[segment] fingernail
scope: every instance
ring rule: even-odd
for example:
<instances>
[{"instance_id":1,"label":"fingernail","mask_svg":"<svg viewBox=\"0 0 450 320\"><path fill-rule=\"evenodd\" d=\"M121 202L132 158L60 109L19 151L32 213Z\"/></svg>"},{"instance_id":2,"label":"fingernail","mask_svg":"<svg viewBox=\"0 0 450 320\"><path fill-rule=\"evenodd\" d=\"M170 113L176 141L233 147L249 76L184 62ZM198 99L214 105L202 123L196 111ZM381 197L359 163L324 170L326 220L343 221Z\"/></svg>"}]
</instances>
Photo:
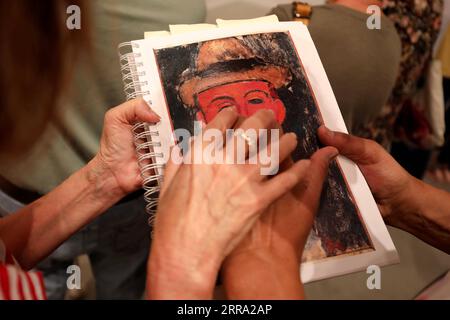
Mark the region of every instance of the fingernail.
<instances>
[{"instance_id":1,"label":"fingernail","mask_svg":"<svg viewBox=\"0 0 450 320\"><path fill-rule=\"evenodd\" d=\"M290 132L288 133L286 134L292 136L297 140L298 140L298 138L296 134L297 133L292 132Z\"/></svg>"},{"instance_id":2,"label":"fingernail","mask_svg":"<svg viewBox=\"0 0 450 320\"><path fill-rule=\"evenodd\" d=\"M161 120L161 117L152 109L150 109L154 116L155 116L159 119L157 120Z\"/></svg>"},{"instance_id":3,"label":"fingernail","mask_svg":"<svg viewBox=\"0 0 450 320\"><path fill-rule=\"evenodd\" d=\"M231 111L237 112L237 108L234 106L229 106L231 107L227 107L220 110L219 113L226 110Z\"/></svg>"},{"instance_id":4,"label":"fingernail","mask_svg":"<svg viewBox=\"0 0 450 320\"><path fill-rule=\"evenodd\" d=\"M339 154L338 150L333 148L332 152L331 150L330 153L328 155L328 160L331 161L335 159Z\"/></svg>"},{"instance_id":5,"label":"fingernail","mask_svg":"<svg viewBox=\"0 0 450 320\"><path fill-rule=\"evenodd\" d=\"M152 109L151 104L144 100L142 100L147 106L148 107L147 109L152 115L153 116L157 118L159 123L159 120L161 120L161 117Z\"/></svg>"},{"instance_id":6,"label":"fingernail","mask_svg":"<svg viewBox=\"0 0 450 320\"><path fill-rule=\"evenodd\" d=\"M329 128L324 125L322 127L325 129L326 133L329 138L333 138L334 136L334 132L329 129Z\"/></svg>"}]
</instances>

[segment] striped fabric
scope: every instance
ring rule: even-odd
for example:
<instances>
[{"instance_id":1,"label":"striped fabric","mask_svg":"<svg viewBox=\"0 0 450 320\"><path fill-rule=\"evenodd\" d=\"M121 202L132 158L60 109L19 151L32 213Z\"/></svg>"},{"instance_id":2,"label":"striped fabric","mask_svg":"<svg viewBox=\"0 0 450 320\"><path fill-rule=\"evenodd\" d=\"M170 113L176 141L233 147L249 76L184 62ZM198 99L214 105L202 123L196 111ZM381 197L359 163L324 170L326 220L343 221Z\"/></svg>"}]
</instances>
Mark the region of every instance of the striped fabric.
<instances>
[{"instance_id":1,"label":"striped fabric","mask_svg":"<svg viewBox=\"0 0 450 320\"><path fill-rule=\"evenodd\" d=\"M44 288L43 278L40 272L31 271L27 272L22 270L12 256L4 248L3 244L0 239L0 300L45 300L46 296Z\"/></svg>"}]
</instances>

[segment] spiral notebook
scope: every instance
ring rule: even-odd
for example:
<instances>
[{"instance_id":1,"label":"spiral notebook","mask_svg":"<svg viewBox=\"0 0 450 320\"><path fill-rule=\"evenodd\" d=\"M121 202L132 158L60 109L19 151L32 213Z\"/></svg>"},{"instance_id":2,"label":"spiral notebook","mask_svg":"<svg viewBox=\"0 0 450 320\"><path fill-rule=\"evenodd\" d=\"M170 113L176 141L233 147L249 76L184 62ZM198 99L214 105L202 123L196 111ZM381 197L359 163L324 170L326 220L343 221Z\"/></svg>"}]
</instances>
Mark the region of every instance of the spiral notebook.
<instances>
[{"instance_id":1,"label":"spiral notebook","mask_svg":"<svg viewBox=\"0 0 450 320\"><path fill-rule=\"evenodd\" d=\"M202 25L192 26L188 32L180 32L180 28L172 27L170 32L153 33L150 38L120 44L121 66L127 99L143 97L162 118L157 125L139 124L134 127L136 148L144 180L145 197L151 225L156 211L158 193L164 173L165 150L177 143L174 131L181 128L193 133L195 129L195 121L209 122L221 104L215 103L221 99L240 101L242 108L265 107L265 98L275 104L277 119L286 132L295 132L299 138L299 144L293 155L294 160L310 157L319 146L316 134L317 128L323 123L333 130L347 132L342 116L316 49L307 29L303 24L297 22L255 21L239 24L220 21L220 26ZM319 210L303 256L301 271L303 281L308 282L366 269L370 265L381 266L398 262L398 255L365 179L356 165L340 155L330 166L329 174L324 186ZM257 90L260 96L253 96Z\"/></svg>"}]
</instances>

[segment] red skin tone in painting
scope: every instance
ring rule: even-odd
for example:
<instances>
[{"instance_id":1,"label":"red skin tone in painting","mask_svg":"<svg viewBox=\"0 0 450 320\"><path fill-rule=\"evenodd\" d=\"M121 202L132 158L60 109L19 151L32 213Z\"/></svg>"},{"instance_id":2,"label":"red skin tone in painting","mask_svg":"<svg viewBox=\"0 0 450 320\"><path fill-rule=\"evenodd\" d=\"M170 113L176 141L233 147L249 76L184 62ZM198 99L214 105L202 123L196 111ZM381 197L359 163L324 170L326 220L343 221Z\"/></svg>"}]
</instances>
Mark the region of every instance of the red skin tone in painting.
<instances>
[{"instance_id":1,"label":"red skin tone in painting","mask_svg":"<svg viewBox=\"0 0 450 320\"><path fill-rule=\"evenodd\" d=\"M199 93L197 97L198 104L201 110L197 114L197 120L203 121L209 123L222 109L234 106L242 116L248 117L252 115L260 109L270 109L274 111L278 123L282 124L285 118L286 113L284 104L278 97L275 90L271 84L265 81L239 81L218 86L208 89Z\"/></svg>"}]
</instances>

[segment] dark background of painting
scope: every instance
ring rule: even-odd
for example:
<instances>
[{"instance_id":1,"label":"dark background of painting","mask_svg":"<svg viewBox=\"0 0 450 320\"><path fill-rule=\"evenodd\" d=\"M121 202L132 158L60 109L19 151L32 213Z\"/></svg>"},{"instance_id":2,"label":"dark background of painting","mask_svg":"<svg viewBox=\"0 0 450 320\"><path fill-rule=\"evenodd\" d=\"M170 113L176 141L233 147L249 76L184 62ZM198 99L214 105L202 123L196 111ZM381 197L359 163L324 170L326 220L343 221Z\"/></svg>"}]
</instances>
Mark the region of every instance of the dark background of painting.
<instances>
[{"instance_id":1,"label":"dark background of painting","mask_svg":"<svg viewBox=\"0 0 450 320\"><path fill-rule=\"evenodd\" d=\"M291 83L286 87L279 89L278 93L286 108L286 118L282 128L287 132L295 132L299 138L299 145L293 156L295 160L303 158L309 158L320 146L316 135L317 129L321 123L321 119L295 50L288 33L277 32L276 33L252 35L237 37L242 41L260 58L266 62L289 67L293 76ZM321 198L321 204L314 225L314 230L322 242L322 246L328 256L334 256L344 252L350 252L371 247L369 238L359 217L357 209L348 190L338 165L334 162L330 167L328 178L325 183ZM166 97L174 127L187 129L192 133L196 110L184 106L178 96L178 85L181 74L184 70L195 67L195 61L200 43L180 46L157 50L155 52Z\"/></svg>"}]
</instances>

